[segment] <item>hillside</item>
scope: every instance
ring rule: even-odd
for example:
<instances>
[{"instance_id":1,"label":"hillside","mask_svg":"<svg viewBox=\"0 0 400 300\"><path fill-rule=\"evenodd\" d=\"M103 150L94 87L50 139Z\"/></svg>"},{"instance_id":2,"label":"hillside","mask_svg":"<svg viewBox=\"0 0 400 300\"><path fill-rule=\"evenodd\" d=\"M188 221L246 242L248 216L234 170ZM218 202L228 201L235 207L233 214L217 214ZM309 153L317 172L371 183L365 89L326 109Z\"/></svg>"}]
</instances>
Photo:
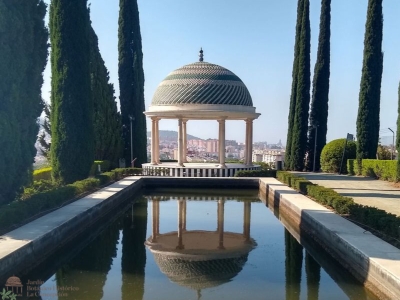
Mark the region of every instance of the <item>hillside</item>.
<instances>
[{"instance_id":1,"label":"hillside","mask_svg":"<svg viewBox=\"0 0 400 300\"><path fill-rule=\"evenodd\" d=\"M178 138L178 133L177 131L165 130L159 130L160 140L177 140ZM201 140L201 138L196 137L189 134L187 134L187 139L190 140L196 139L197 140ZM151 138L151 133L149 130L147 133L147 137Z\"/></svg>"}]
</instances>

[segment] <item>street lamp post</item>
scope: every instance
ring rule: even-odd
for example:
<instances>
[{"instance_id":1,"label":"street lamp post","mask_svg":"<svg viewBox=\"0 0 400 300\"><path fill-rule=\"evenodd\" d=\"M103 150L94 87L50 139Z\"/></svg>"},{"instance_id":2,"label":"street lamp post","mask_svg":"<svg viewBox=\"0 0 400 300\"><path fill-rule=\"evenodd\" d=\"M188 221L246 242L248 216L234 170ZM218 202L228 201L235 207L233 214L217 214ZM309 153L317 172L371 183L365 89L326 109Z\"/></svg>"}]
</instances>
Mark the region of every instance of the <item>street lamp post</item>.
<instances>
[{"instance_id":1,"label":"street lamp post","mask_svg":"<svg viewBox=\"0 0 400 300\"><path fill-rule=\"evenodd\" d=\"M130 146L131 154L130 158L131 162L131 166L132 168L134 167L133 156L133 134L132 130L133 126L133 120L135 120L135 118L130 115L129 114L130 124Z\"/></svg>"},{"instance_id":2,"label":"street lamp post","mask_svg":"<svg viewBox=\"0 0 400 300\"><path fill-rule=\"evenodd\" d=\"M394 132L391 128L387 128L392 132L393 136L392 145L391 157L391 160L393 160L394 146Z\"/></svg>"},{"instance_id":3,"label":"street lamp post","mask_svg":"<svg viewBox=\"0 0 400 300\"><path fill-rule=\"evenodd\" d=\"M316 164L316 156L317 140L317 131L318 125L313 125L313 127L315 130L315 139L314 148L313 163L313 172L315 172Z\"/></svg>"}]
</instances>

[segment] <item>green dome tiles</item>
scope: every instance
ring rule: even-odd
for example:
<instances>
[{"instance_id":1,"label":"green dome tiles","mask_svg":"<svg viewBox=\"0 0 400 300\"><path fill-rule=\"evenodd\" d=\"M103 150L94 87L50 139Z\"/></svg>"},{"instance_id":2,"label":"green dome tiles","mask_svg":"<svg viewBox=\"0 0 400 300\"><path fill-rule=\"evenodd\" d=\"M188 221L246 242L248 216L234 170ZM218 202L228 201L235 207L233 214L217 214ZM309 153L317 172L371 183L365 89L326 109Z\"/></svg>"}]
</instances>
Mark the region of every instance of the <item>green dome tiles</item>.
<instances>
[{"instance_id":1,"label":"green dome tiles","mask_svg":"<svg viewBox=\"0 0 400 300\"><path fill-rule=\"evenodd\" d=\"M220 66L205 62L197 62L182 67L169 74L159 85L155 93L152 101L152 105L171 105L194 104L205 104L234 105L253 106L252 100L249 92L243 82L232 72Z\"/></svg>"}]
</instances>

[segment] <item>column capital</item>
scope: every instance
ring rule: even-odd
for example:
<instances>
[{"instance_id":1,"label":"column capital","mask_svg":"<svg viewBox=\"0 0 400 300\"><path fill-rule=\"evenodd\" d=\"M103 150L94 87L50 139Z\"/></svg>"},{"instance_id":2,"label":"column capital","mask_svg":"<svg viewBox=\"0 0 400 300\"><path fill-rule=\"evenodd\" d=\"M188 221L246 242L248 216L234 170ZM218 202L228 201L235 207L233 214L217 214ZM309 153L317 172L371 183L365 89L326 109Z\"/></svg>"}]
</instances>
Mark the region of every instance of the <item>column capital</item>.
<instances>
[{"instance_id":1,"label":"column capital","mask_svg":"<svg viewBox=\"0 0 400 300\"><path fill-rule=\"evenodd\" d=\"M219 122L225 122L227 119L227 117L221 117L216 120Z\"/></svg>"},{"instance_id":2,"label":"column capital","mask_svg":"<svg viewBox=\"0 0 400 300\"><path fill-rule=\"evenodd\" d=\"M153 122L158 121L162 118L161 117L157 117L153 116L152 118L151 116L151 119Z\"/></svg>"}]
</instances>

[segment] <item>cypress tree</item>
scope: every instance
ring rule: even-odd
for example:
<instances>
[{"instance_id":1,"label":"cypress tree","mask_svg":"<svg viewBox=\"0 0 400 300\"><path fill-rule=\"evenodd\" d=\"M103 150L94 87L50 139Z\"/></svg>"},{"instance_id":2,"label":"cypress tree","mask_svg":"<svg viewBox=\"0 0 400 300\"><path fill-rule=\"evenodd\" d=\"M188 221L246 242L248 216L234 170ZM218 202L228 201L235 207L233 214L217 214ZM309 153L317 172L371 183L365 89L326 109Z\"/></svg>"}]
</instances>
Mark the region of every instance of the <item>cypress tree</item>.
<instances>
[{"instance_id":1,"label":"cypress tree","mask_svg":"<svg viewBox=\"0 0 400 300\"><path fill-rule=\"evenodd\" d=\"M364 46L364 52L361 83L360 82L359 104L357 122L357 159L361 168L362 159L371 159L375 158L379 139L379 132L380 122L379 118L380 110L380 95L383 66L382 40L383 30L382 0L369 0L368 5Z\"/></svg>"},{"instance_id":2,"label":"cypress tree","mask_svg":"<svg viewBox=\"0 0 400 300\"><path fill-rule=\"evenodd\" d=\"M140 29L138 5L136 0L120 0L119 23L118 35L119 67L118 72L119 76L120 98L121 115L123 128L124 150L124 155L127 165L131 165L131 134L133 138L133 159L136 159L135 166L140 168L142 164L147 162L147 144L146 121L144 113L145 109L144 96L144 83L143 60L142 45ZM132 133L130 130L130 117L133 117L132 126Z\"/></svg>"},{"instance_id":3,"label":"cypress tree","mask_svg":"<svg viewBox=\"0 0 400 300\"><path fill-rule=\"evenodd\" d=\"M297 14L296 31L294 51L294 58L292 74L292 83L290 103L289 109L288 124L287 139L285 155L285 168L290 169L291 154L292 138L292 132L294 120L296 102L297 88L298 59L299 53L299 43L301 31L302 18L304 5L304 0L298 0Z\"/></svg>"},{"instance_id":4,"label":"cypress tree","mask_svg":"<svg viewBox=\"0 0 400 300\"><path fill-rule=\"evenodd\" d=\"M94 112L94 156L95 160L107 160L116 165L122 153L122 143L121 120L120 115L117 110L114 93L115 93L113 84L109 82L109 73L101 56L98 44L98 38L91 25L90 27L90 42L91 94Z\"/></svg>"},{"instance_id":5,"label":"cypress tree","mask_svg":"<svg viewBox=\"0 0 400 300\"><path fill-rule=\"evenodd\" d=\"M307 170L313 170L314 166L314 160L315 134L317 130L317 140L315 158L315 170L320 170L320 155L322 150L326 143L327 126L328 116L329 85L330 71L330 40L331 0L322 0L321 5L320 28L318 50L317 55L317 59L314 70L313 86L313 90L311 106L308 136L308 153Z\"/></svg>"},{"instance_id":6,"label":"cypress tree","mask_svg":"<svg viewBox=\"0 0 400 300\"><path fill-rule=\"evenodd\" d=\"M302 171L304 167L304 159L306 151L307 143L308 119L309 112L310 92L310 32L309 9L309 0L304 0L304 4L300 38L299 41L299 50L296 99L295 112L292 135L291 158L290 169L300 171Z\"/></svg>"},{"instance_id":7,"label":"cypress tree","mask_svg":"<svg viewBox=\"0 0 400 300\"><path fill-rule=\"evenodd\" d=\"M46 12L46 4L41 0L0 0L0 34L1 38L0 49L0 147L2 155L0 157L0 204L11 202L20 190L23 185L28 183L31 178L32 168L36 151L35 144L39 128L37 121L43 108L43 102L41 96L41 89L43 82L43 72L46 64L48 53L48 32L45 26L44 19Z\"/></svg>"},{"instance_id":8,"label":"cypress tree","mask_svg":"<svg viewBox=\"0 0 400 300\"><path fill-rule=\"evenodd\" d=\"M86 178L94 161L93 132L93 107L90 94L89 37L89 12L86 6L87 0L52 0L50 8L50 39L52 48L51 55L51 68L52 72L51 85L51 126L52 136L51 151L52 175L54 180L63 183L69 183Z\"/></svg>"}]
</instances>

